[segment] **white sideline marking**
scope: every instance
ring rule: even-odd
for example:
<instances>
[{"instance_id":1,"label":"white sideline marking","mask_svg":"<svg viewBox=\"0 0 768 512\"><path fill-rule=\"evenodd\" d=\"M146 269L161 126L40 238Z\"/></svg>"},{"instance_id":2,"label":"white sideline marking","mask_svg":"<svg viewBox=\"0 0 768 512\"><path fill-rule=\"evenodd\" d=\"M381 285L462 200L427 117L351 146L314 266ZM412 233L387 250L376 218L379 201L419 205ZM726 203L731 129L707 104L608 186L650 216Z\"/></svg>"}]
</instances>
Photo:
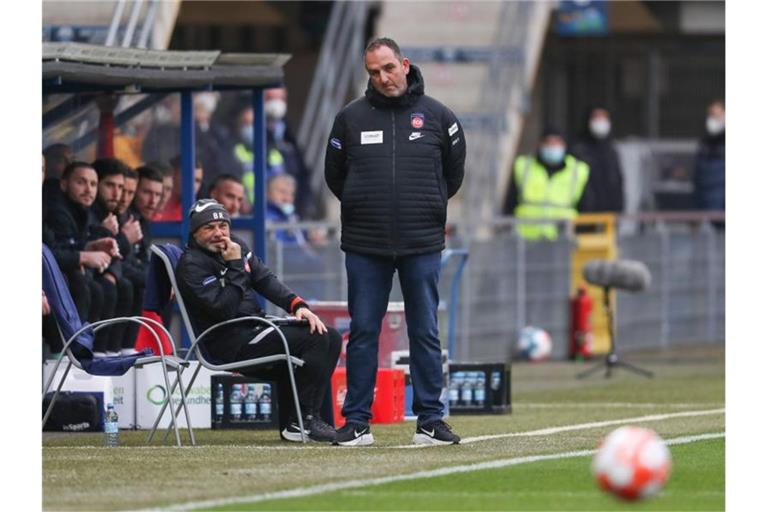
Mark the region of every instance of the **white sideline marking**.
<instances>
[{"instance_id":1,"label":"white sideline marking","mask_svg":"<svg viewBox=\"0 0 768 512\"><path fill-rule=\"evenodd\" d=\"M593 408L597 407L608 408L657 408L661 407L689 409L695 407L721 407L725 404L719 402L705 403L640 403L618 402L561 402L557 403L553 402L515 402L514 407L550 409L573 408Z\"/></svg>"},{"instance_id":2,"label":"white sideline marking","mask_svg":"<svg viewBox=\"0 0 768 512\"><path fill-rule=\"evenodd\" d=\"M467 438L461 440L461 444L471 444L477 442L504 438L549 435L568 431L589 429L621 424L657 421L682 417L701 416L725 413L725 408L696 411L689 411L673 413L649 415L637 417L602 421L548 428L524 432L519 432L480 436ZM398 449L408 449L431 448L440 445L421 445L410 444L388 447Z\"/></svg>"},{"instance_id":3,"label":"white sideline marking","mask_svg":"<svg viewBox=\"0 0 768 512\"><path fill-rule=\"evenodd\" d=\"M331 483L293 489L232 498L226 498L184 503L159 510L182 511L239 504L260 502L271 500L304 497L347 489L381 485L399 481L429 478L453 474L500 468L532 462L561 459L593 455L597 450L582 450L543 455L535 455L496 460L416 472L408 474ZM721 432L674 438L664 441L669 445L685 444L705 440L724 438L726 432Z\"/></svg>"}]
</instances>

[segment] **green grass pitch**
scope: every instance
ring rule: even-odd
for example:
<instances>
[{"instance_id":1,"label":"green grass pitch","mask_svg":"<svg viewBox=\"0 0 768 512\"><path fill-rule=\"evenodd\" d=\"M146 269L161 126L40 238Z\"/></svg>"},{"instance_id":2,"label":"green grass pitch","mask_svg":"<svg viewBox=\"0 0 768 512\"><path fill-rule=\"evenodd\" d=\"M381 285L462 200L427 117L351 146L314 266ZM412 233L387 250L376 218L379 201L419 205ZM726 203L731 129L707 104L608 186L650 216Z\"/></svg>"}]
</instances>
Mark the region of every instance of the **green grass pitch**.
<instances>
[{"instance_id":1,"label":"green grass pitch","mask_svg":"<svg viewBox=\"0 0 768 512\"><path fill-rule=\"evenodd\" d=\"M664 439L725 432L724 346L683 347L674 351L627 354L627 359L655 372L655 378L649 380L618 370L610 380L599 376L581 380L573 378L586 364L562 362L512 365L513 414L484 416L454 416L448 420L465 440L484 435L508 435L458 446L406 449L414 432L414 422L372 426L377 444L364 448L344 448L313 444L304 447L279 441L276 431L196 431L198 447L145 446L146 432L121 431L121 448L104 449L101 434L43 434L43 508L49 510L108 510L175 507L213 509L237 500L229 509L362 510L721 510L725 508L724 438L671 446L673 468L670 481L660 496L646 502L626 504L606 495L595 486L590 469L591 457L586 456L526 463L515 466L370 486L365 483L372 479L506 459L594 449L601 438L624 422L652 428ZM265 495L350 480L361 481L355 488L281 500L265 500Z\"/></svg>"}]
</instances>

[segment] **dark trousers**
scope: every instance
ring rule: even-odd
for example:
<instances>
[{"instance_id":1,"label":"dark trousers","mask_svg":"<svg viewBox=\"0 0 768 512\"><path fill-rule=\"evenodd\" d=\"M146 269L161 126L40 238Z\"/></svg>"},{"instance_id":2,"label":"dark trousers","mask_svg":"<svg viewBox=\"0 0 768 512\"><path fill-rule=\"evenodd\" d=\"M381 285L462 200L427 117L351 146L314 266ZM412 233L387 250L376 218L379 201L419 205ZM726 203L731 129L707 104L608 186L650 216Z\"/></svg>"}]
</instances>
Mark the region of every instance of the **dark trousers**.
<instances>
[{"instance_id":1,"label":"dark trousers","mask_svg":"<svg viewBox=\"0 0 768 512\"><path fill-rule=\"evenodd\" d=\"M410 373L414 391L413 408L419 424L443 418L444 407L440 400L442 385L441 345L438 337L437 312L439 299L438 286L440 271L440 252L391 258L378 257L346 252L346 268L348 280L348 304L351 320L349 341L347 347L347 392L342 413L349 422L368 423L372 417L371 413L378 363L379 336L383 319L387 309L394 271L397 271L403 295L410 353Z\"/></svg>"},{"instance_id":2,"label":"dark trousers","mask_svg":"<svg viewBox=\"0 0 768 512\"><path fill-rule=\"evenodd\" d=\"M311 334L307 326L284 326L280 328L286 337L291 355L303 359L306 363L301 367L294 368L294 375L303 415L319 415L326 418L326 414L321 414L321 408L327 396L331 376L337 364L341 346L341 335L330 327L327 334ZM289 422L295 419L295 412L286 362L281 361L268 365L263 365L237 370L244 375L277 382L278 392L278 406L281 427L287 426ZM284 353L284 349L282 341L277 333L273 332L256 343L243 345L237 356L237 361ZM251 340L259 331L254 330L247 335Z\"/></svg>"}]
</instances>

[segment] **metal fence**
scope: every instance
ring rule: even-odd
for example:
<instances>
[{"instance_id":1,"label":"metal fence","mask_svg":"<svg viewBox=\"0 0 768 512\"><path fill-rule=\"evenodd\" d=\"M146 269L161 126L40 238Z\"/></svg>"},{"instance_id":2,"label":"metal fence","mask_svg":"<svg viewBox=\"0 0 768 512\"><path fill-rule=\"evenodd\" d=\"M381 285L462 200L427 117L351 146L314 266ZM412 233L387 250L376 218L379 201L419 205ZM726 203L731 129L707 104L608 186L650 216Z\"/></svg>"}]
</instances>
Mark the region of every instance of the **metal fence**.
<instances>
[{"instance_id":1,"label":"metal fence","mask_svg":"<svg viewBox=\"0 0 768 512\"><path fill-rule=\"evenodd\" d=\"M571 255L575 242L568 225L563 226L564 236L553 242L528 242L516 235L514 218L499 218L484 226L483 230L466 235L462 225L449 226L448 247L468 249L469 259L461 279L456 308L456 360L493 361L507 360L513 355L518 330L527 325L535 325L548 331L553 339L553 359L567 357L570 317ZM658 348L694 342L723 342L725 309L724 230L712 226L709 216L692 215L647 215L622 218L617 241L620 257L645 261L654 277L650 290L636 294L621 292L617 294L617 328L619 349ZM278 276L306 299L344 301L347 295L343 253L339 249L338 224L306 223L290 227L307 233L312 230L327 232L325 244L282 244L275 235L286 225L268 225L268 263ZM440 285L441 301L445 306L440 315L446 315L451 301L450 285L459 265L450 260L443 270ZM390 301L402 301L399 283L395 275ZM447 319L441 318L441 339L447 341Z\"/></svg>"}]
</instances>

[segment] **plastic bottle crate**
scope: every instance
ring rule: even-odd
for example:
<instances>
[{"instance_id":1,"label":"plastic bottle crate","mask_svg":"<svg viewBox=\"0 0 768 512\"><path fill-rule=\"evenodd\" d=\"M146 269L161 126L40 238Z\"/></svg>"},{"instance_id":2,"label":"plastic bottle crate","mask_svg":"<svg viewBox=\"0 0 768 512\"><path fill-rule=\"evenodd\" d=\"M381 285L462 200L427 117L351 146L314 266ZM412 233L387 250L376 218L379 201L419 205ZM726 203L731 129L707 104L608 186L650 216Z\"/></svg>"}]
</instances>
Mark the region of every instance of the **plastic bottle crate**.
<instances>
[{"instance_id":1,"label":"plastic bottle crate","mask_svg":"<svg viewBox=\"0 0 768 512\"><path fill-rule=\"evenodd\" d=\"M451 415L472 414L506 414L511 413L511 380L510 365L506 363L449 363L449 405ZM458 396L454 393L458 390Z\"/></svg>"},{"instance_id":2,"label":"plastic bottle crate","mask_svg":"<svg viewBox=\"0 0 768 512\"><path fill-rule=\"evenodd\" d=\"M405 383L404 372L400 369L385 369L378 369L373 402L371 409L372 415L371 423L398 423L404 421ZM336 368L332 377L332 387L334 402L334 419L337 429L345 424L345 418L341 415L341 411L347 391L346 368Z\"/></svg>"},{"instance_id":3,"label":"plastic bottle crate","mask_svg":"<svg viewBox=\"0 0 768 512\"><path fill-rule=\"evenodd\" d=\"M279 424L277 392L277 385L273 382L242 376L228 375L211 375L211 429L277 429ZM245 395L248 391L248 385L253 385L256 397L256 409L254 417L249 419L245 405ZM239 386L242 395L242 400L239 405L239 418L233 415L233 409L232 392L233 386ZM269 414L264 414L259 401L266 394L269 399ZM222 415L217 414L217 405L223 405ZM218 396L218 389L220 383L223 389L223 396Z\"/></svg>"}]
</instances>

